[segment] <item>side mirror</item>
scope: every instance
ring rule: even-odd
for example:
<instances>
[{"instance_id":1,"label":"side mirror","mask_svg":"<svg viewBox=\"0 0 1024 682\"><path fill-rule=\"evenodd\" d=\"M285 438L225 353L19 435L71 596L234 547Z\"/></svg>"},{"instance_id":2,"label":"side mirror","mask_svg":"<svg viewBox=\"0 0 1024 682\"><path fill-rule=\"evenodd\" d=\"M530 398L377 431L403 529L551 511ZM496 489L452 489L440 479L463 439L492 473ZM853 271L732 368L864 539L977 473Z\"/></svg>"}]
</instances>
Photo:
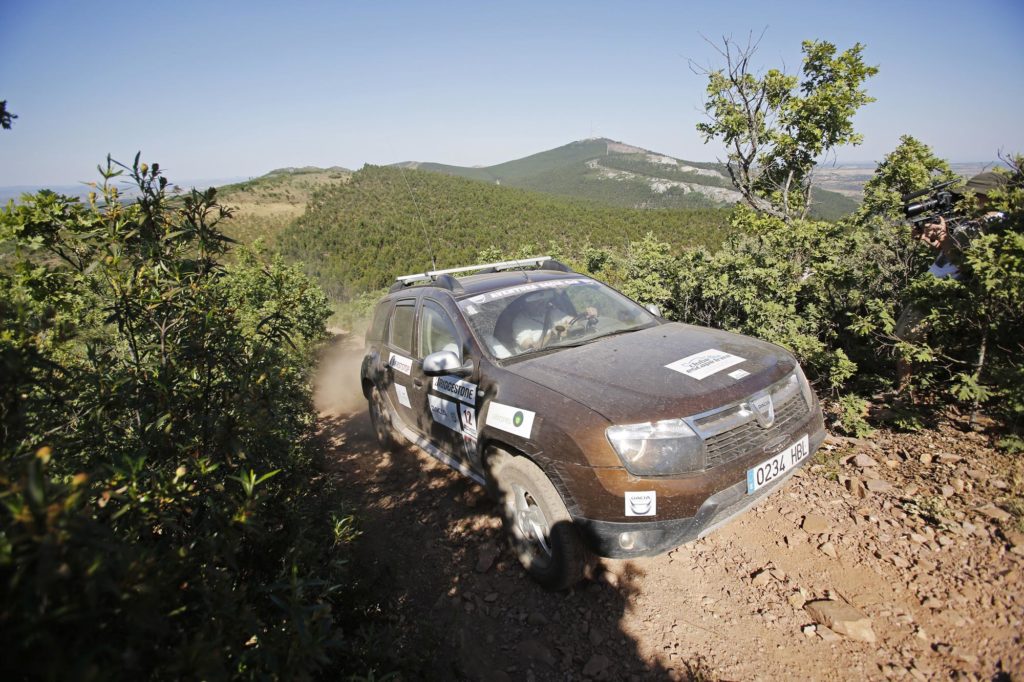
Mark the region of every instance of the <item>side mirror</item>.
<instances>
[{"instance_id":1,"label":"side mirror","mask_svg":"<svg viewBox=\"0 0 1024 682\"><path fill-rule=\"evenodd\" d=\"M660 307L655 304L646 304L645 309L657 317L661 317L661 312Z\"/></svg>"},{"instance_id":2,"label":"side mirror","mask_svg":"<svg viewBox=\"0 0 1024 682\"><path fill-rule=\"evenodd\" d=\"M471 360L464 365L457 354L452 351L438 351L425 357L423 361L423 373L429 376L451 375L460 376L466 376L472 373L474 367Z\"/></svg>"}]
</instances>

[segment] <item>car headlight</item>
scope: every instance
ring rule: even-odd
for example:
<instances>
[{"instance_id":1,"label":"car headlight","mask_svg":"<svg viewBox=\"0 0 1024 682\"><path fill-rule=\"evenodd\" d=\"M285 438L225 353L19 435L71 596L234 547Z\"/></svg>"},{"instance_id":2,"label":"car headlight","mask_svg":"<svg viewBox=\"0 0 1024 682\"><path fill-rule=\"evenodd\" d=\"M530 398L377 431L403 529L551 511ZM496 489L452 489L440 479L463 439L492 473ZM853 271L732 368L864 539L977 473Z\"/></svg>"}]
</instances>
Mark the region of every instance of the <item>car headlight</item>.
<instances>
[{"instance_id":1,"label":"car headlight","mask_svg":"<svg viewBox=\"0 0 1024 682\"><path fill-rule=\"evenodd\" d=\"M702 469L704 465L702 440L681 418L660 421L609 427L606 431L607 437L628 471L638 476L667 475L685 473Z\"/></svg>"},{"instance_id":2,"label":"car headlight","mask_svg":"<svg viewBox=\"0 0 1024 682\"><path fill-rule=\"evenodd\" d=\"M814 404L814 395L807 379L803 372L801 367L798 364L795 373L798 377L798 381L801 392L805 400L808 410L812 409Z\"/></svg>"}]
</instances>

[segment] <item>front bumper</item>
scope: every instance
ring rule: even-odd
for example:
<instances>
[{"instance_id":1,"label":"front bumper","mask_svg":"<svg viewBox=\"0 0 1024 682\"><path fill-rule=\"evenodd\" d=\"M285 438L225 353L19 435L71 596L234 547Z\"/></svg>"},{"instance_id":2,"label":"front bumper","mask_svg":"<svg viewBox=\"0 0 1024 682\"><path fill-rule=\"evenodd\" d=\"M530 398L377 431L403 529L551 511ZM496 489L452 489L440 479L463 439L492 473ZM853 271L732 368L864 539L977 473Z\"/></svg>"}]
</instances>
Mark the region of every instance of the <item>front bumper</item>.
<instances>
[{"instance_id":1,"label":"front bumper","mask_svg":"<svg viewBox=\"0 0 1024 682\"><path fill-rule=\"evenodd\" d=\"M601 556L614 559L654 556L706 535L757 504L780 487L799 469L806 465L825 438L825 432L822 426L809 436L810 453L802 463L771 484L751 495L746 494L746 481L742 480L708 497L692 517L671 519L648 522L618 522L579 518L573 519L592 549Z\"/></svg>"}]
</instances>

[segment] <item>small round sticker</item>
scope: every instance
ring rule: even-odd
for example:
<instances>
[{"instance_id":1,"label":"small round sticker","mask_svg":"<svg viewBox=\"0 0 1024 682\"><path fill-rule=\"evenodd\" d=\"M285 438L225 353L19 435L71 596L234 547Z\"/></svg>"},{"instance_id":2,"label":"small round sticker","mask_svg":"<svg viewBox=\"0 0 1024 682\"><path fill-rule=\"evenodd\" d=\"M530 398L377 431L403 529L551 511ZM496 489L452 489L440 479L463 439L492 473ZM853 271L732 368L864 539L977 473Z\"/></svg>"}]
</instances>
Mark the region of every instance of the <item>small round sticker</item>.
<instances>
[{"instance_id":1,"label":"small round sticker","mask_svg":"<svg viewBox=\"0 0 1024 682\"><path fill-rule=\"evenodd\" d=\"M524 419L524 415L522 411L517 411L513 417L513 425L516 427L520 427L523 423Z\"/></svg>"}]
</instances>

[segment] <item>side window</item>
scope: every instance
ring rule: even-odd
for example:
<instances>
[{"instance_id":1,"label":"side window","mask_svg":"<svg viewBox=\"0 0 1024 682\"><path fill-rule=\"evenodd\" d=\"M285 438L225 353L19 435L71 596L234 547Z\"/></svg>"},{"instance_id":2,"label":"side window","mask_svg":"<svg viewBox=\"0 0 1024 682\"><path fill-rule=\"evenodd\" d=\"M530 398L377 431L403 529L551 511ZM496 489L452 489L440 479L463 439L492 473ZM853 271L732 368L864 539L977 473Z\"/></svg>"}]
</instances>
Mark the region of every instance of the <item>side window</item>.
<instances>
[{"instance_id":1,"label":"side window","mask_svg":"<svg viewBox=\"0 0 1024 682\"><path fill-rule=\"evenodd\" d=\"M419 353L418 357L422 358L432 353L444 350L449 350L461 356L461 349L455 327L448 315L437 303L427 300L424 304L420 318L419 345Z\"/></svg>"},{"instance_id":2,"label":"side window","mask_svg":"<svg viewBox=\"0 0 1024 682\"><path fill-rule=\"evenodd\" d=\"M390 300L382 302L377 306L373 320L372 326L367 336L369 340L378 343L382 341L385 327L392 302Z\"/></svg>"},{"instance_id":3,"label":"side window","mask_svg":"<svg viewBox=\"0 0 1024 682\"><path fill-rule=\"evenodd\" d=\"M405 303L399 303L392 314L390 328L389 343L394 347L408 353L412 352L413 327L415 308L414 301Z\"/></svg>"}]
</instances>

